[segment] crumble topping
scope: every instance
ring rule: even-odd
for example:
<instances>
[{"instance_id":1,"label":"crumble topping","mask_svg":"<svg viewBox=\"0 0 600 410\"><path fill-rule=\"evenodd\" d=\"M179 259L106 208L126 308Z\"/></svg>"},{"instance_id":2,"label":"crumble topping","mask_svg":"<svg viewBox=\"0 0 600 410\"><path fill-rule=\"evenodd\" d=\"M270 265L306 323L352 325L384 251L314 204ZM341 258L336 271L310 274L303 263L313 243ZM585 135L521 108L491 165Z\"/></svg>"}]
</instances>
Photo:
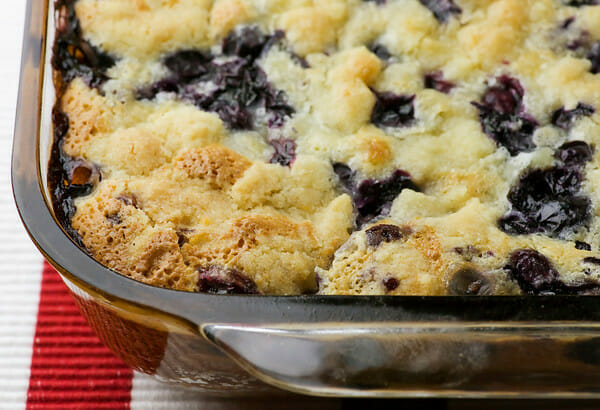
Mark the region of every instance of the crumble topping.
<instances>
[{"instance_id":1,"label":"crumble topping","mask_svg":"<svg viewBox=\"0 0 600 410\"><path fill-rule=\"evenodd\" d=\"M136 280L173 289L217 293L277 294L426 295L597 294L600 290L600 224L598 214L600 116L600 5L595 1L535 0L327 0L56 0L57 29L52 61L58 98L53 114L55 141L49 172L55 211L73 237L101 263Z\"/></svg>"}]
</instances>

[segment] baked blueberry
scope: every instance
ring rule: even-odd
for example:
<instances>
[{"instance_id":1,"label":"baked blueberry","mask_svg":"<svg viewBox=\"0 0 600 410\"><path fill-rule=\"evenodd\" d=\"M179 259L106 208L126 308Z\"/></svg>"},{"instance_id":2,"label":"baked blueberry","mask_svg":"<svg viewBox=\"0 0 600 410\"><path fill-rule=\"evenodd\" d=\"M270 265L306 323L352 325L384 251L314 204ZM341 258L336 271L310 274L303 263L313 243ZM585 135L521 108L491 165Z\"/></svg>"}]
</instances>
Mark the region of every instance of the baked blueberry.
<instances>
[{"instance_id":1,"label":"baked blueberry","mask_svg":"<svg viewBox=\"0 0 600 410\"><path fill-rule=\"evenodd\" d=\"M371 115L371 122L379 127L398 127L410 125L414 120L414 103L415 95L401 95L390 92L381 92L373 91L376 98L376 102Z\"/></svg>"},{"instance_id":2,"label":"baked blueberry","mask_svg":"<svg viewBox=\"0 0 600 410\"><path fill-rule=\"evenodd\" d=\"M512 206L512 211L500 219L499 226L503 231L513 234L522 234L541 233L553 237L564 237L579 228L587 225L591 216L591 199L578 194L583 177L579 168L560 166L546 169L538 169L530 171L521 176L519 183L509 191L508 199Z\"/></svg>"},{"instance_id":3,"label":"baked blueberry","mask_svg":"<svg viewBox=\"0 0 600 410\"><path fill-rule=\"evenodd\" d=\"M595 110L592 106L582 103L578 103L574 109L570 110L565 110L563 106L552 114L552 124L562 129L567 130L571 127L576 119L583 116L590 116L594 114Z\"/></svg>"},{"instance_id":4,"label":"baked blueberry","mask_svg":"<svg viewBox=\"0 0 600 410\"><path fill-rule=\"evenodd\" d=\"M53 68L61 73L63 82L68 83L78 76L91 87L98 88L109 78L105 72L115 64L115 58L83 39L80 23L75 11L73 1L62 1L58 0L55 8L59 10L58 29L53 48L52 64Z\"/></svg>"},{"instance_id":5,"label":"baked blueberry","mask_svg":"<svg viewBox=\"0 0 600 410\"><path fill-rule=\"evenodd\" d=\"M294 161L296 156L295 152L296 148L296 144L294 140L288 139L276 139L268 141L270 145L274 148L274 152L270 160L270 163L277 163L283 166L287 166L291 165Z\"/></svg>"},{"instance_id":6,"label":"baked blueberry","mask_svg":"<svg viewBox=\"0 0 600 410\"><path fill-rule=\"evenodd\" d=\"M491 295L493 290L492 287L492 283L490 279L480 272L472 268L463 268L454 273L448 284L448 292L450 295L463 296L472 296L479 295L477 296Z\"/></svg>"},{"instance_id":7,"label":"baked blueberry","mask_svg":"<svg viewBox=\"0 0 600 410\"><path fill-rule=\"evenodd\" d=\"M399 284L399 281L395 277L389 276L382 280L382 283L387 292L390 292L398 288Z\"/></svg>"},{"instance_id":8,"label":"baked blueberry","mask_svg":"<svg viewBox=\"0 0 600 410\"><path fill-rule=\"evenodd\" d=\"M545 256L533 249L521 249L513 252L510 256L508 265L504 268L508 270L510 275L518 284L523 291L530 294L552 294L561 293L562 285L559 281L559 275L553 265Z\"/></svg>"},{"instance_id":9,"label":"baked blueberry","mask_svg":"<svg viewBox=\"0 0 600 410\"><path fill-rule=\"evenodd\" d=\"M198 288L200 292L218 294L258 294L259 292L255 282L238 271L234 269L214 265L206 267L199 268Z\"/></svg>"},{"instance_id":10,"label":"baked blueberry","mask_svg":"<svg viewBox=\"0 0 600 410\"><path fill-rule=\"evenodd\" d=\"M265 73L258 65L257 59L283 37L283 32L277 31L272 35L263 34L257 27L245 27L240 30L231 32L222 42L222 55L211 55L208 51L194 50L182 50L166 57L163 62L170 72L169 76L155 83L137 90L136 98L141 99L154 99L159 92L174 92L182 99L191 103L203 110L214 112L232 129L252 129L255 124L255 111L261 107L267 114L267 125L271 128L281 127L287 118L294 113L294 109L288 104L284 92L275 89L268 81Z\"/></svg>"},{"instance_id":11,"label":"baked blueberry","mask_svg":"<svg viewBox=\"0 0 600 410\"><path fill-rule=\"evenodd\" d=\"M512 156L525 152L532 151L535 147L533 140L533 134L539 123L523 111L523 103L524 89L518 80L506 75L497 78L494 85L488 87L483 96L481 102L472 102L479 109L479 118L484 132L500 146L506 148Z\"/></svg>"},{"instance_id":12,"label":"baked blueberry","mask_svg":"<svg viewBox=\"0 0 600 410\"><path fill-rule=\"evenodd\" d=\"M367 245L374 248L378 247L381 243L386 242L392 242L400 240L411 234L410 229L406 227L402 228L398 226L389 224L379 224L370 228L365 231Z\"/></svg>"},{"instance_id":13,"label":"baked blueberry","mask_svg":"<svg viewBox=\"0 0 600 410\"><path fill-rule=\"evenodd\" d=\"M424 77L424 87L429 89L433 89L440 92L447 94L455 87L455 84L451 82L444 79L442 71L437 71L432 73L426 74Z\"/></svg>"},{"instance_id":14,"label":"baked blueberry","mask_svg":"<svg viewBox=\"0 0 600 410\"><path fill-rule=\"evenodd\" d=\"M430 10L438 21L444 23L448 21L453 15L457 15L461 13L461 8L456 5L452 0L419 0L421 4Z\"/></svg>"},{"instance_id":15,"label":"baked blueberry","mask_svg":"<svg viewBox=\"0 0 600 410\"><path fill-rule=\"evenodd\" d=\"M403 189L411 189L419 192L419 189L412 180L409 173L402 170L396 170L389 177L381 179L367 179L356 183L356 173L345 164L337 163L333 165L334 171L337 175L341 185L352 197L357 215L356 221L359 227L376 217L387 215L390 211L393 200L398 196Z\"/></svg>"},{"instance_id":16,"label":"baked blueberry","mask_svg":"<svg viewBox=\"0 0 600 410\"><path fill-rule=\"evenodd\" d=\"M184 80L194 78L201 76L209 71L209 65L211 61L211 56L198 50L183 50L167 56L164 60L164 65L180 79Z\"/></svg>"},{"instance_id":17,"label":"baked blueberry","mask_svg":"<svg viewBox=\"0 0 600 410\"><path fill-rule=\"evenodd\" d=\"M599 284L593 281L588 281L577 283L566 284L559 279L559 274L549 259L535 250L531 249L521 249L514 252L510 255L509 262L505 267L509 274L518 284L521 289L528 294L537 295L576 295L597 294L599 289ZM585 258L584 261L587 259L597 259L600 264L600 259L596 258ZM596 262L587 261L591 263Z\"/></svg>"},{"instance_id":18,"label":"baked blueberry","mask_svg":"<svg viewBox=\"0 0 600 410\"><path fill-rule=\"evenodd\" d=\"M596 41L591 47L587 55L587 57L590 61L591 63L591 67L590 71L594 74L596 74L600 72L600 41Z\"/></svg>"},{"instance_id":19,"label":"baked blueberry","mask_svg":"<svg viewBox=\"0 0 600 410\"><path fill-rule=\"evenodd\" d=\"M578 166L584 166L586 162L592 161L593 155L593 149L584 141L570 141L560 146L555 153L555 158L567 165Z\"/></svg>"},{"instance_id":20,"label":"baked blueberry","mask_svg":"<svg viewBox=\"0 0 600 410\"><path fill-rule=\"evenodd\" d=\"M379 43L372 43L368 48L372 53L376 55L379 59L383 61L387 61L391 59L392 55L387 48L383 45Z\"/></svg>"},{"instance_id":21,"label":"baked blueberry","mask_svg":"<svg viewBox=\"0 0 600 410\"><path fill-rule=\"evenodd\" d=\"M395 170L389 177L382 179L367 179L359 183L354 192L354 202L359 215L357 219L358 224L362 225L379 216L383 216L388 214L391 208L392 203L402 190L406 189L410 189L415 191L419 190L412 180L409 174L402 170Z\"/></svg>"},{"instance_id":22,"label":"baked blueberry","mask_svg":"<svg viewBox=\"0 0 600 410\"><path fill-rule=\"evenodd\" d=\"M597 5L599 4L598 0L566 0L565 3L566 5L574 7L590 6Z\"/></svg>"},{"instance_id":23,"label":"baked blueberry","mask_svg":"<svg viewBox=\"0 0 600 410\"><path fill-rule=\"evenodd\" d=\"M582 250L591 251L591 245L585 242L579 241L575 241L575 248L579 250Z\"/></svg>"}]
</instances>

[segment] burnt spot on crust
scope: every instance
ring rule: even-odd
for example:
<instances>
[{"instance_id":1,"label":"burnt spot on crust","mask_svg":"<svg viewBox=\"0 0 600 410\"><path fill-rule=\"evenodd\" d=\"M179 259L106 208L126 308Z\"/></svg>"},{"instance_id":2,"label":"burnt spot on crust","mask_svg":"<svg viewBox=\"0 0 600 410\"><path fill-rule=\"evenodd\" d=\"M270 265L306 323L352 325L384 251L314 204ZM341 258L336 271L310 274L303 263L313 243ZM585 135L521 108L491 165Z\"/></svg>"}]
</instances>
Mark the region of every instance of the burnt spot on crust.
<instances>
[{"instance_id":1,"label":"burnt spot on crust","mask_svg":"<svg viewBox=\"0 0 600 410\"><path fill-rule=\"evenodd\" d=\"M295 111L293 107L287 103L287 98L284 92L276 89L270 84L265 73L258 64L258 59L285 36L282 31L277 31L270 35L263 34L257 27L245 27L240 30L232 31L222 42L222 54L214 55L207 51L197 50L180 50L166 57L162 62L170 71L169 76L136 91L137 99L152 99L162 92L175 93L181 99L191 103L200 109L215 113L232 129L246 130L254 128L258 111L263 110L266 114L266 125L270 128L280 128ZM300 61L300 65L305 66L304 62Z\"/></svg>"},{"instance_id":2,"label":"burnt spot on crust","mask_svg":"<svg viewBox=\"0 0 600 410\"><path fill-rule=\"evenodd\" d=\"M379 224L370 228L365 231L367 245L374 248L378 247L381 243L397 241L405 238L412 233L411 229L408 227L401 227L389 224Z\"/></svg>"},{"instance_id":3,"label":"burnt spot on crust","mask_svg":"<svg viewBox=\"0 0 600 410\"><path fill-rule=\"evenodd\" d=\"M418 192L420 190L412 180L408 172L401 170L394 171L389 177L380 179L366 179L356 183L357 174L346 165L341 163L335 163L333 168L339 179L341 186L349 193L353 200L354 206L357 212L356 222L359 227L379 216L384 216L388 214L394 200L400 193L403 189L410 189Z\"/></svg>"},{"instance_id":4,"label":"burnt spot on crust","mask_svg":"<svg viewBox=\"0 0 600 410\"><path fill-rule=\"evenodd\" d=\"M108 78L105 72L115 64L115 59L83 39L80 24L74 9L75 0L58 0L55 5L57 12L57 23L56 38L53 46L52 67L61 73L63 82L68 83L76 77L82 78L84 82L93 88L99 88Z\"/></svg>"},{"instance_id":5,"label":"burnt spot on crust","mask_svg":"<svg viewBox=\"0 0 600 410\"><path fill-rule=\"evenodd\" d=\"M234 269L221 267L221 266L212 265L207 267L199 268L198 288L199 292L205 293L222 294L260 294L254 281L244 275L240 272Z\"/></svg>"}]
</instances>

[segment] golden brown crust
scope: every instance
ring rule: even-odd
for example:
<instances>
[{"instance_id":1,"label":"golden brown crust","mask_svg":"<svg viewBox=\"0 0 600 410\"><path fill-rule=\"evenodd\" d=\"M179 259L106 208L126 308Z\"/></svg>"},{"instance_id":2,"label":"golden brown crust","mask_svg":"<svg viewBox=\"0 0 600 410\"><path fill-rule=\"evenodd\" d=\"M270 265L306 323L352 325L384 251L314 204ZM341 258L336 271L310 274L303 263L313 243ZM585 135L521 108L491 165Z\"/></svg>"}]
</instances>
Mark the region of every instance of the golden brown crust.
<instances>
[{"instance_id":1,"label":"golden brown crust","mask_svg":"<svg viewBox=\"0 0 600 410\"><path fill-rule=\"evenodd\" d=\"M176 160L176 167L183 170L191 178L207 179L215 189L227 189L235 183L251 165L252 163L248 160L234 151L225 147L217 145L212 145L205 147L192 149L185 152Z\"/></svg>"}]
</instances>

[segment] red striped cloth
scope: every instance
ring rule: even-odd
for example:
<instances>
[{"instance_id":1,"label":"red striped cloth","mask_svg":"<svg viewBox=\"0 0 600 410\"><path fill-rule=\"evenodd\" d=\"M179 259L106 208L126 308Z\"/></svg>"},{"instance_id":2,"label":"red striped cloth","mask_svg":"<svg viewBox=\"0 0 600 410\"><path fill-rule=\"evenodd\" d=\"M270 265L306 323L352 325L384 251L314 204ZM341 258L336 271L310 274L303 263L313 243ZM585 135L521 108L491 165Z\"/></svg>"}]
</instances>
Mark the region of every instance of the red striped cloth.
<instances>
[{"instance_id":1,"label":"red striped cloth","mask_svg":"<svg viewBox=\"0 0 600 410\"><path fill-rule=\"evenodd\" d=\"M31 365L31 372L27 397L27 409L69 409L73 408L130 409L133 371L113 355L98 339L80 313L72 297L56 271L48 263L44 262L41 290Z\"/></svg>"}]
</instances>

